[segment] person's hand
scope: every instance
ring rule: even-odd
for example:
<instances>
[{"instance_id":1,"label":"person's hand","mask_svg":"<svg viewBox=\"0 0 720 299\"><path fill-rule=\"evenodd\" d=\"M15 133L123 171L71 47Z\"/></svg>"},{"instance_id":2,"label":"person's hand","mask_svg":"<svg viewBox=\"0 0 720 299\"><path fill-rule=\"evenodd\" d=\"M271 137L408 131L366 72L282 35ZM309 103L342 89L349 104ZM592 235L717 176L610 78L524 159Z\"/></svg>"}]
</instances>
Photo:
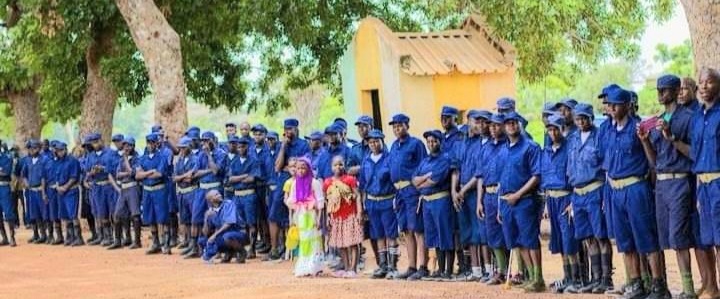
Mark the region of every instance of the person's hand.
<instances>
[{"instance_id":1,"label":"person's hand","mask_svg":"<svg viewBox=\"0 0 720 299\"><path fill-rule=\"evenodd\" d=\"M485 218L484 209L482 204L478 203L477 207L476 208L476 214L479 219L483 219Z\"/></svg>"},{"instance_id":2,"label":"person's hand","mask_svg":"<svg viewBox=\"0 0 720 299\"><path fill-rule=\"evenodd\" d=\"M669 123L668 123L663 119L658 119L656 126L657 130L659 130L662 134L664 138L664 139L672 141L673 137L671 132L670 129Z\"/></svg>"},{"instance_id":3,"label":"person's hand","mask_svg":"<svg viewBox=\"0 0 720 299\"><path fill-rule=\"evenodd\" d=\"M43 194L42 196L42 200L43 200L45 204L48 204L49 201L47 195Z\"/></svg>"},{"instance_id":4,"label":"person's hand","mask_svg":"<svg viewBox=\"0 0 720 299\"><path fill-rule=\"evenodd\" d=\"M519 192L514 192L504 196L509 205L513 206L517 204L521 197L518 193Z\"/></svg>"},{"instance_id":5,"label":"person's hand","mask_svg":"<svg viewBox=\"0 0 720 299\"><path fill-rule=\"evenodd\" d=\"M642 128L638 123L636 130L636 134L641 141L647 141L649 138L649 132L646 130L642 129Z\"/></svg>"},{"instance_id":6,"label":"person's hand","mask_svg":"<svg viewBox=\"0 0 720 299\"><path fill-rule=\"evenodd\" d=\"M574 217L573 209L572 208L572 204L571 204L567 206L563 212L562 216L563 215L566 215L571 222Z\"/></svg>"},{"instance_id":7,"label":"person's hand","mask_svg":"<svg viewBox=\"0 0 720 299\"><path fill-rule=\"evenodd\" d=\"M502 214L498 212L496 218L497 222L500 224L502 224L503 223L501 215Z\"/></svg>"},{"instance_id":8,"label":"person's hand","mask_svg":"<svg viewBox=\"0 0 720 299\"><path fill-rule=\"evenodd\" d=\"M57 189L57 192L61 194L64 194L67 190L67 188L63 186L59 186Z\"/></svg>"},{"instance_id":9,"label":"person's hand","mask_svg":"<svg viewBox=\"0 0 720 299\"><path fill-rule=\"evenodd\" d=\"M549 219L549 212L547 206L545 206L542 216L543 219Z\"/></svg>"},{"instance_id":10,"label":"person's hand","mask_svg":"<svg viewBox=\"0 0 720 299\"><path fill-rule=\"evenodd\" d=\"M208 243L214 243L216 238L216 236L214 235L210 236L208 239Z\"/></svg>"}]
</instances>

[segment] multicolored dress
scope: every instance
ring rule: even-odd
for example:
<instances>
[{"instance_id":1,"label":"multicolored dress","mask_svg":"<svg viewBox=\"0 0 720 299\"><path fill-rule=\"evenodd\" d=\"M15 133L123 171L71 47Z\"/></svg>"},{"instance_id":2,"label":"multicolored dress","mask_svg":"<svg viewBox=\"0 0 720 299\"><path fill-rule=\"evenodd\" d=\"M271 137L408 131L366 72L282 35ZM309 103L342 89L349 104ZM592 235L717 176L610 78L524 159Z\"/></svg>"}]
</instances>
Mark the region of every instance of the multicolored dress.
<instances>
[{"instance_id":1,"label":"multicolored dress","mask_svg":"<svg viewBox=\"0 0 720 299\"><path fill-rule=\"evenodd\" d=\"M292 224L298 228L299 236L298 255L295 263L294 274L297 277L312 275L316 275L323 270L323 261L322 238L319 228L320 224L318 215L324 205L324 198L321 184L318 180L312 179L312 191L306 198L297 199L295 189L298 186L297 182L291 184L288 198L286 203L293 212ZM294 181L298 179L293 178Z\"/></svg>"}]
</instances>

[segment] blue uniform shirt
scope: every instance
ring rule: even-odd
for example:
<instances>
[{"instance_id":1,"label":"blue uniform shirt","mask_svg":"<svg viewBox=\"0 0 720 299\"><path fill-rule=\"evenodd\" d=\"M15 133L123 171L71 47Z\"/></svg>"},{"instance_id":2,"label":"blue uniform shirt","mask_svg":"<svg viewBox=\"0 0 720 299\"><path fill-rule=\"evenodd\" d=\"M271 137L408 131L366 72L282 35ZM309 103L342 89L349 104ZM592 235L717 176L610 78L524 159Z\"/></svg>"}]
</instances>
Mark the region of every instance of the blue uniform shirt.
<instances>
[{"instance_id":1,"label":"blue uniform shirt","mask_svg":"<svg viewBox=\"0 0 720 299\"><path fill-rule=\"evenodd\" d=\"M720 172L720 147L718 135L720 134L720 103L715 103L709 110L705 111L705 105L701 105L692 118L691 131L690 155L693 162L692 171L695 173L703 173Z\"/></svg>"},{"instance_id":2,"label":"blue uniform shirt","mask_svg":"<svg viewBox=\"0 0 720 299\"><path fill-rule=\"evenodd\" d=\"M391 167L390 163L389 154L385 150L377 162L373 161L369 153L365 158L364 158L359 176L359 182L360 190L370 195L377 196L381 196L390 195L395 193L395 189L390 178L390 171Z\"/></svg>"},{"instance_id":3,"label":"blue uniform shirt","mask_svg":"<svg viewBox=\"0 0 720 299\"><path fill-rule=\"evenodd\" d=\"M206 221L210 229L215 230L220 228L226 224L232 225L233 228L237 229L244 225L244 223L238 214L236 205L230 200L225 199L217 209L217 213L210 213L208 218Z\"/></svg>"},{"instance_id":4,"label":"blue uniform shirt","mask_svg":"<svg viewBox=\"0 0 720 299\"><path fill-rule=\"evenodd\" d=\"M115 178L122 183L127 183L135 181L136 168L138 165L140 158L137 153L128 156L129 164L131 169L127 170L122 159L119 162L117 168L115 172ZM120 178L118 174L121 172L129 172L131 173L127 176Z\"/></svg>"},{"instance_id":5,"label":"blue uniform shirt","mask_svg":"<svg viewBox=\"0 0 720 299\"><path fill-rule=\"evenodd\" d=\"M321 156L325 151L326 153L326 148L321 146L317 149L313 151L312 149L310 153L309 154L309 158L311 162L311 166L314 174L318 177L318 164Z\"/></svg>"},{"instance_id":6,"label":"blue uniform shirt","mask_svg":"<svg viewBox=\"0 0 720 299\"><path fill-rule=\"evenodd\" d=\"M11 156L6 153L0 153L0 181L2 181L9 182L11 179L11 175L15 174L14 173L13 164L13 159Z\"/></svg>"},{"instance_id":7,"label":"blue uniform shirt","mask_svg":"<svg viewBox=\"0 0 720 299\"><path fill-rule=\"evenodd\" d=\"M177 176L185 174L189 171L193 171L193 174L197 169L197 156L191 154L185 157L180 156L177 161L174 167L174 175ZM181 188L187 188L197 184L197 179L192 179L191 183L185 182L178 182L178 186Z\"/></svg>"},{"instance_id":8,"label":"blue uniform shirt","mask_svg":"<svg viewBox=\"0 0 720 299\"><path fill-rule=\"evenodd\" d=\"M519 191L533 176L539 176L541 172L540 153L540 147L534 142L521 134L516 143L511 145L509 141L501 148L499 155L495 158L503 164L498 166L502 168L500 176L499 187L499 194L502 195Z\"/></svg>"},{"instance_id":9,"label":"blue uniform shirt","mask_svg":"<svg viewBox=\"0 0 720 299\"><path fill-rule=\"evenodd\" d=\"M474 136L472 137L466 137L461 141L456 142L454 159L452 160L453 168L459 170L459 183L463 186L475 177L477 173L483 146L482 139L478 136Z\"/></svg>"},{"instance_id":10,"label":"blue uniform shirt","mask_svg":"<svg viewBox=\"0 0 720 299\"><path fill-rule=\"evenodd\" d=\"M628 116L628 120L622 129L618 131L616 125L611 127L607 132L604 141L606 145L606 150L604 162L604 168L607 169L608 177L612 179L621 179L633 176L637 176L644 177L648 172L648 164L640 141L636 134L636 130L639 120L632 117Z\"/></svg>"},{"instance_id":11,"label":"blue uniform shirt","mask_svg":"<svg viewBox=\"0 0 720 299\"><path fill-rule=\"evenodd\" d=\"M292 157L302 157L307 155L310 151L309 145L306 140L302 139L295 138L286 145L285 159L285 163L287 163L287 160Z\"/></svg>"},{"instance_id":12,"label":"blue uniform shirt","mask_svg":"<svg viewBox=\"0 0 720 299\"><path fill-rule=\"evenodd\" d=\"M46 159L39 155L35 158L28 156L25 161L25 165L22 167L22 171L21 176L28 181L29 188L39 187L42 183L45 178L45 167Z\"/></svg>"},{"instance_id":13,"label":"blue uniform shirt","mask_svg":"<svg viewBox=\"0 0 720 299\"><path fill-rule=\"evenodd\" d=\"M568 179L566 173L569 151L568 141L563 140L559 148L555 149L552 148L552 143L546 145L542 151L541 162L541 177L540 190L569 190Z\"/></svg>"},{"instance_id":14,"label":"blue uniform shirt","mask_svg":"<svg viewBox=\"0 0 720 299\"><path fill-rule=\"evenodd\" d=\"M61 186L65 184L73 178L76 182L76 183L80 181L80 176L81 170L79 161L74 157L67 155L61 159L56 159L54 163L55 174L54 176L57 183Z\"/></svg>"},{"instance_id":15,"label":"blue uniform shirt","mask_svg":"<svg viewBox=\"0 0 720 299\"><path fill-rule=\"evenodd\" d=\"M389 154L391 169L390 173L392 182L396 183L400 181L411 181L412 177L420 163L427 155L427 152L423 143L419 139L409 136L402 140L397 140L393 142Z\"/></svg>"},{"instance_id":16,"label":"blue uniform shirt","mask_svg":"<svg viewBox=\"0 0 720 299\"><path fill-rule=\"evenodd\" d=\"M505 146L507 142L506 137L499 140L491 140L485 144L482 148L480 156L481 162L479 166L476 170L476 177L483 179L483 186L488 186L497 185L500 181L500 175L502 171L502 163L498 158L499 153Z\"/></svg>"},{"instance_id":17,"label":"blue uniform shirt","mask_svg":"<svg viewBox=\"0 0 720 299\"><path fill-rule=\"evenodd\" d=\"M226 171L226 180L233 176L237 176L247 174L256 178L261 175L261 168L259 162L255 158L251 156L246 156L245 158L241 158L238 154L231 160ZM243 190L255 188L255 183L249 183L237 182L232 185L235 190Z\"/></svg>"},{"instance_id":18,"label":"blue uniform shirt","mask_svg":"<svg viewBox=\"0 0 720 299\"><path fill-rule=\"evenodd\" d=\"M441 145L441 152L447 155L452 153L457 143L461 143L464 138L463 133L456 127L451 128L451 129L444 133L444 139Z\"/></svg>"},{"instance_id":19,"label":"blue uniform shirt","mask_svg":"<svg viewBox=\"0 0 720 299\"><path fill-rule=\"evenodd\" d=\"M341 143L336 147L328 146L326 150L322 152L318 158L317 171L317 177L323 179L333 176L332 169L332 159L336 156L342 156L346 162L346 166L349 160L350 150L346 145Z\"/></svg>"},{"instance_id":20,"label":"blue uniform shirt","mask_svg":"<svg viewBox=\"0 0 720 299\"><path fill-rule=\"evenodd\" d=\"M139 163L139 167L144 171L155 170L164 175L159 178L150 178L148 177L142 180L142 184L145 186L152 186L167 182L167 169L169 166L167 163L167 159L160 152L156 152L153 154L146 154L141 157Z\"/></svg>"},{"instance_id":21,"label":"blue uniform shirt","mask_svg":"<svg viewBox=\"0 0 720 299\"><path fill-rule=\"evenodd\" d=\"M260 165L261 170L260 175L256 177L256 181L259 185L261 183L263 184L270 181L271 178L274 171L274 160L269 148L267 144L264 144L258 147L254 142L249 148L249 155L257 160Z\"/></svg>"},{"instance_id":22,"label":"blue uniform shirt","mask_svg":"<svg viewBox=\"0 0 720 299\"><path fill-rule=\"evenodd\" d=\"M588 136L584 143L582 142L581 133L579 130L569 136L567 141L568 149L567 173L569 184L573 187L583 187L595 181L604 180L605 174L602 166L604 153L602 149L603 140L599 138L601 134L598 128L592 127Z\"/></svg>"},{"instance_id":23,"label":"blue uniform shirt","mask_svg":"<svg viewBox=\"0 0 720 299\"><path fill-rule=\"evenodd\" d=\"M370 148L366 141L362 141L357 143L352 146L351 151L350 158L348 162L348 167L360 166L363 162L365 157L370 153Z\"/></svg>"},{"instance_id":24,"label":"blue uniform shirt","mask_svg":"<svg viewBox=\"0 0 720 299\"><path fill-rule=\"evenodd\" d=\"M104 181L108 180L109 173L115 170L114 166L117 153L107 148L103 148L102 150L88 153L86 159L85 163L86 169L86 175L88 179L92 182L97 182ZM93 175L90 175L90 172L94 166L101 166L102 170L98 172Z\"/></svg>"},{"instance_id":25,"label":"blue uniform shirt","mask_svg":"<svg viewBox=\"0 0 720 299\"><path fill-rule=\"evenodd\" d=\"M44 167L45 171L44 178L45 176L46 187L49 187L53 185L57 182L56 175L57 177L57 158L52 155L48 156L43 156L45 161Z\"/></svg>"},{"instance_id":26,"label":"blue uniform shirt","mask_svg":"<svg viewBox=\"0 0 720 299\"><path fill-rule=\"evenodd\" d=\"M696 99L694 99L685 105L682 106L687 109L688 109L694 113L695 111L699 110L700 106L699 101Z\"/></svg>"},{"instance_id":27,"label":"blue uniform shirt","mask_svg":"<svg viewBox=\"0 0 720 299\"><path fill-rule=\"evenodd\" d=\"M446 154L440 153L439 154L426 156L421 162L413 176L422 176L432 172L430 179L436 184L429 187L418 188L419 193L422 195L429 195L440 192L450 190L450 159Z\"/></svg>"},{"instance_id":28,"label":"blue uniform shirt","mask_svg":"<svg viewBox=\"0 0 720 299\"><path fill-rule=\"evenodd\" d=\"M199 183L209 183L222 182L224 177L224 167L226 164L226 153L221 150L216 148L212 152L212 156L215 164L218 168L217 173L214 174L211 172L204 175L199 178ZM197 170L204 170L209 169L209 157L204 151L200 151L198 155Z\"/></svg>"},{"instance_id":29,"label":"blue uniform shirt","mask_svg":"<svg viewBox=\"0 0 720 299\"><path fill-rule=\"evenodd\" d=\"M653 129L650 132L649 139L656 153L656 160L655 167L657 173L690 173L692 165L692 160L678 151L671 142L665 139L660 131ZM670 132L674 135L676 139L684 143L690 144L689 129L693 114L693 112L688 109L678 106L676 110L672 113L669 124L670 128Z\"/></svg>"}]
</instances>

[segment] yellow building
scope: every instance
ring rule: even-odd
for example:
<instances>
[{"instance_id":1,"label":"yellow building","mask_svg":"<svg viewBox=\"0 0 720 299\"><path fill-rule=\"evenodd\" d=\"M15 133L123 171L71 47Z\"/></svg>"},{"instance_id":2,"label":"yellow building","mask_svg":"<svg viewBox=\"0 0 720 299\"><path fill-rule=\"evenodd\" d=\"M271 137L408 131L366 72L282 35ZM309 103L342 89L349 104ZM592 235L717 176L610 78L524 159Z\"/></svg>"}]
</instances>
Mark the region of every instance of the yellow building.
<instances>
[{"instance_id":1,"label":"yellow building","mask_svg":"<svg viewBox=\"0 0 720 299\"><path fill-rule=\"evenodd\" d=\"M462 117L468 109L493 109L498 98L515 95L515 49L506 41L493 37L489 28L482 17L474 15L467 18L459 29L437 32L421 33L393 32L379 19L371 17L362 19L352 41L341 60L342 90L348 121L352 122L360 115L368 115L373 117L377 126L387 134L392 131L388 123L393 114L404 113L411 117L410 128L412 134L419 135L426 130L440 127L440 110L443 105L450 105L459 109Z\"/></svg>"}]
</instances>

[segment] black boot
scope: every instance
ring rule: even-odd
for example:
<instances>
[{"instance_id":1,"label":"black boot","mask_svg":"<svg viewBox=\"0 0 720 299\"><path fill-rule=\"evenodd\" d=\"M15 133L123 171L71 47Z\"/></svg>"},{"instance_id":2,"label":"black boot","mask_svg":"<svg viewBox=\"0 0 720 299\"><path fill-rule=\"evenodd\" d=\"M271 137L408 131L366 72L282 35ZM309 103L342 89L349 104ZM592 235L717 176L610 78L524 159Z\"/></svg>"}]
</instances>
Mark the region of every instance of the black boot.
<instances>
[{"instance_id":1,"label":"black boot","mask_svg":"<svg viewBox=\"0 0 720 299\"><path fill-rule=\"evenodd\" d=\"M55 233L56 237L52 245L61 245L65 242L63 234L62 227L61 223L57 222L59 223L55 223Z\"/></svg>"},{"instance_id":2,"label":"black boot","mask_svg":"<svg viewBox=\"0 0 720 299\"><path fill-rule=\"evenodd\" d=\"M185 256L189 254L197 245L196 238L192 238L192 236L189 240L188 245L181 253L182 256Z\"/></svg>"},{"instance_id":3,"label":"black boot","mask_svg":"<svg viewBox=\"0 0 720 299\"><path fill-rule=\"evenodd\" d=\"M132 238L130 226L130 220L126 218L122 220L122 225L124 233L122 244L123 247L127 247L131 245L132 243Z\"/></svg>"},{"instance_id":4,"label":"black boot","mask_svg":"<svg viewBox=\"0 0 720 299\"><path fill-rule=\"evenodd\" d=\"M63 245L66 246L71 246L74 241L73 226L71 222L67 222L65 228L65 241Z\"/></svg>"},{"instance_id":5,"label":"black boot","mask_svg":"<svg viewBox=\"0 0 720 299\"><path fill-rule=\"evenodd\" d=\"M388 252L386 251L379 251L378 254L378 267L373 273L371 278L375 279L385 278L388 272Z\"/></svg>"},{"instance_id":6,"label":"black boot","mask_svg":"<svg viewBox=\"0 0 720 299\"><path fill-rule=\"evenodd\" d=\"M132 221L133 231L134 232L133 241L130 247L128 248L133 249L137 249L142 247L141 242L141 221L139 216L134 216Z\"/></svg>"},{"instance_id":7,"label":"black boot","mask_svg":"<svg viewBox=\"0 0 720 299\"><path fill-rule=\"evenodd\" d=\"M5 246L9 245L9 240L8 242L7 234L2 221L0 221L0 236L2 240L0 242L0 246ZM13 225L10 223L8 223L9 228L11 226Z\"/></svg>"},{"instance_id":8,"label":"black boot","mask_svg":"<svg viewBox=\"0 0 720 299\"><path fill-rule=\"evenodd\" d=\"M54 234L54 230L53 223L50 221L46 221L45 224L45 226L47 230L47 237L48 237L45 243L46 244L50 245L54 243L55 241Z\"/></svg>"},{"instance_id":9,"label":"black boot","mask_svg":"<svg viewBox=\"0 0 720 299\"><path fill-rule=\"evenodd\" d=\"M44 221L39 221L39 225L40 237L36 242L36 244L42 244L46 243L48 239L46 227L44 226L46 226Z\"/></svg>"},{"instance_id":10,"label":"black boot","mask_svg":"<svg viewBox=\"0 0 720 299\"><path fill-rule=\"evenodd\" d=\"M171 234L169 231L165 231L163 241L162 253L166 255L171 255Z\"/></svg>"},{"instance_id":11,"label":"black boot","mask_svg":"<svg viewBox=\"0 0 720 299\"><path fill-rule=\"evenodd\" d=\"M17 246L15 238L15 229L12 223L9 226L9 245L10 247L14 247Z\"/></svg>"},{"instance_id":12,"label":"black boot","mask_svg":"<svg viewBox=\"0 0 720 299\"><path fill-rule=\"evenodd\" d=\"M99 225L93 224L94 228L94 230L91 226L91 237L88 241L88 245L97 246L95 245L100 245L102 242L103 236L102 238L103 232L102 225Z\"/></svg>"},{"instance_id":13,"label":"black boot","mask_svg":"<svg viewBox=\"0 0 720 299\"><path fill-rule=\"evenodd\" d=\"M111 225L108 221L108 223L103 224L103 232L102 245L103 247L107 247L113 244L113 230Z\"/></svg>"},{"instance_id":14,"label":"black boot","mask_svg":"<svg viewBox=\"0 0 720 299\"><path fill-rule=\"evenodd\" d=\"M156 254L161 253L160 242L157 232L152 232L152 243L146 254L150 255L151 254Z\"/></svg>"},{"instance_id":15,"label":"black boot","mask_svg":"<svg viewBox=\"0 0 720 299\"><path fill-rule=\"evenodd\" d=\"M33 244L37 243L38 239L39 241L38 230L38 224L36 223L34 223L31 225L33 230L33 234L32 238L28 240L28 243Z\"/></svg>"},{"instance_id":16,"label":"black boot","mask_svg":"<svg viewBox=\"0 0 720 299\"><path fill-rule=\"evenodd\" d=\"M251 236L250 250L247 256L247 259L255 259L256 257L256 250L258 250L257 240L257 236L256 233L252 233Z\"/></svg>"},{"instance_id":17,"label":"black boot","mask_svg":"<svg viewBox=\"0 0 720 299\"><path fill-rule=\"evenodd\" d=\"M73 247L80 246L84 246L85 242L82 236L82 229L79 223L75 223L77 224L73 224L73 240L74 238L72 245Z\"/></svg>"},{"instance_id":18,"label":"black boot","mask_svg":"<svg viewBox=\"0 0 720 299\"><path fill-rule=\"evenodd\" d=\"M649 299L670 299L672 298L671 294L668 289L667 284L664 278L661 278L657 279L653 279L652 286L650 293L646 298Z\"/></svg>"},{"instance_id":19,"label":"black boot","mask_svg":"<svg viewBox=\"0 0 720 299\"><path fill-rule=\"evenodd\" d=\"M183 239L181 243L179 244L177 248L180 249L185 249L189 246L190 236L190 232L189 234L190 228L189 226L185 226L185 231L183 235Z\"/></svg>"},{"instance_id":20,"label":"black boot","mask_svg":"<svg viewBox=\"0 0 720 299\"><path fill-rule=\"evenodd\" d=\"M113 225L115 226L114 233L114 241L111 246L107 247L108 250L113 250L122 248L122 226L121 222L117 222Z\"/></svg>"},{"instance_id":21,"label":"black boot","mask_svg":"<svg viewBox=\"0 0 720 299\"><path fill-rule=\"evenodd\" d=\"M187 252L184 256L185 259L190 259L199 258L200 256L200 251L201 253L199 246L197 242L197 239L193 238L190 243L189 247L185 249Z\"/></svg>"},{"instance_id":22,"label":"black boot","mask_svg":"<svg viewBox=\"0 0 720 299\"><path fill-rule=\"evenodd\" d=\"M100 241L96 242L99 236L97 227L96 226L96 222L92 219L88 218L87 220L89 229L91 233L91 236L87 241L89 245L98 245Z\"/></svg>"},{"instance_id":23,"label":"black boot","mask_svg":"<svg viewBox=\"0 0 720 299\"><path fill-rule=\"evenodd\" d=\"M386 278L390 279L394 279L399 273L398 272L397 264L399 259L399 255L392 252L388 252L388 273L386 277Z\"/></svg>"},{"instance_id":24,"label":"black boot","mask_svg":"<svg viewBox=\"0 0 720 299\"><path fill-rule=\"evenodd\" d=\"M170 235L170 240L169 245L171 248L175 248L178 244L178 231L179 227L177 214L173 212L170 216L170 223L169 227Z\"/></svg>"},{"instance_id":25,"label":"black boot","mask_svg":"<svg viewBox=\"0 0 720 299\"><path fill-rule=\"evenodd\" d=\"M244 246L241 246L239 250L237 250L236 257L236 262L240 264L244 264L246 262L247 252Z\"/></svg>"},{"instance_id":26,"label":"black boot","mask_svg":"<svg viewBox=\"0 0 720 299\"><path fill-rule=\"evenodd\" d=\"M637 279L634 279L627 285L625 289L625 293L623 294L623 298L628 299L635 299L646 298L648 294L647 293L645 289L642 280L639 278L635 278Z\"/></svg>"}]
</instances>

